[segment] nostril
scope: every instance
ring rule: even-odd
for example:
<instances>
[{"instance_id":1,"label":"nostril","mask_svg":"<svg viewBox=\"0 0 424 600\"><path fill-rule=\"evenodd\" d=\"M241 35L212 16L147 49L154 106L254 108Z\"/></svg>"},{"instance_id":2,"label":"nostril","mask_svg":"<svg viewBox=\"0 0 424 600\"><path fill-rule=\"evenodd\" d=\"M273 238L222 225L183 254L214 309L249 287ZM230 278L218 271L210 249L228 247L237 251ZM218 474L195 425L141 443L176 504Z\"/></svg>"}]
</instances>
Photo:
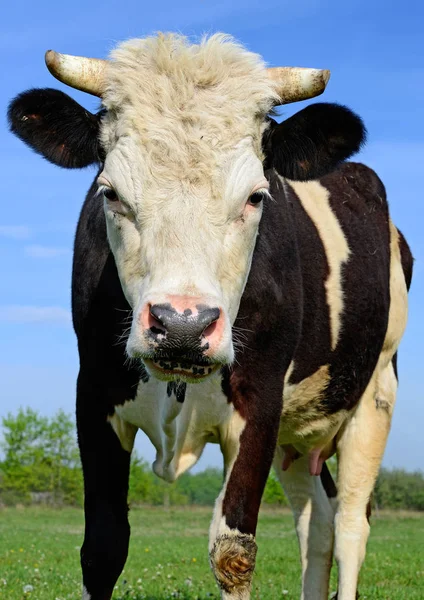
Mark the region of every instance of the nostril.
<instances>
[{"instance_id":1,"label":"nostril","mask_svg":"<svg viewBox=\"0 0 424 600\"><path fill-rule=\"evenodd\" d=\"M205 329L202 334L204 337L208 337L212 336L212 335L216 329L217 325L217 320L215 320L215 321L205 328Z\"/></svg>"},{"instance_id":2,"label":"nostril","mask_svg":"<svg viewBox=\"0 0 424 600\"><path fill-rule=\"evenodd\" d=\"M212 309L207 309L202 312L201 318L205 327L202 333L202 337L210 337L215 331L217 327L217 322L219 321L221 314L220 308L210 308Z\"/></svg>"},{"instance_id":3,"label":"nostril","mask_svg":"<svg viewBox=\"0 0 424 600\"><path fill-rule=\"evenodd\" d=\"M212 308L204 305L196 305L197 315L194 307L190 309L190 304L184 308L184 306L179 306L180 310L176 310L174 306L170 304L153 304L147 303L143 311L143 328L148 331L154 336L163 336L164 339L158 338L157 342L164 343L173 341L178 344L180 339L183 335L185 340L192 340L193 344L198 343L203 338L211 342L211 337L217 335L222 327L223 322L221 309L217 307Z\"/></svg>"},{"instance_id":4,"label":"nostril","mask_svg":"<svg viewBox=\"0 0 424 600\"><path fill-rule=\"evenodd\" d=\"M160 314L154 314L158 307L152 306L149 307L148 322L148 326L151 332L156 335L166 333L166 328L160 319Z\"/></svg>"},{"instance_id":5,"label":"nostril","mask_svg":"<svg viewBox=\"0 0 424 600\"><path fill-rule=\"evenodd\" d=\"M150 330L153 334L157 335L165 333L165 330L162 328L154 326L152 326L151 325Z\"/></svg>"}]
</instances>

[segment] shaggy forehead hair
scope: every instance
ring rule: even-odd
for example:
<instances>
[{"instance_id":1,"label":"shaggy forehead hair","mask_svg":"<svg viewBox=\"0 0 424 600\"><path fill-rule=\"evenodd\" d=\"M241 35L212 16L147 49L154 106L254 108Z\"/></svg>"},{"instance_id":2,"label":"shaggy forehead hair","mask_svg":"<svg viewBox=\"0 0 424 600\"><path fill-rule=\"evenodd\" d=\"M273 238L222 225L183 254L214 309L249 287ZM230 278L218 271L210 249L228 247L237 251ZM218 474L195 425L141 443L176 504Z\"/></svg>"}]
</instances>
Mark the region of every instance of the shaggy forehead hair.
<instances>
[{"instance_id":1,"label":"shaggy forehead hair","mask_svg":"<svg viewBox=\"0 0 424 600\"><path fill-rule=\"evenodd\" d=\"M264 117L271 109L277 97L274 86L268 76L262 59L257 55L247 51L228 36L217 34L202 40L200 44L190 44L186 38L173 34L159 34L158 36L124 42L111 53L107 74L103 103L108 110L103 122L102 141L107 151L112 150L118 139L133 138L144 157L145 168L151 178L163 182L170 177L193 184L205 181L205 176L210 178L215 169L225 162L225 156L241 139L250 138L255 152L261 159L261 139L265 124Z\"/></svg>"}]
</instances>

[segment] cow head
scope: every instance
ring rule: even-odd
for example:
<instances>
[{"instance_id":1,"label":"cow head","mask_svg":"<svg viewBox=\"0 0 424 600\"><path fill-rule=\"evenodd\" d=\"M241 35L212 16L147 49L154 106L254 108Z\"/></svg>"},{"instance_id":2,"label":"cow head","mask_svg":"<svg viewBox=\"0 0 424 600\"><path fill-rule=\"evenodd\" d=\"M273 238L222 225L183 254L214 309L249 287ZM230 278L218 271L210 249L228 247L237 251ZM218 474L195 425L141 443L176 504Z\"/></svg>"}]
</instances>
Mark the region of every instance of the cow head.
<instances>
[{"instance_id":1,"label":"cow head","mask_svg":"<svg viewBox=\"0 0 424 600\"><path fill-rule=\"evenodd\" d=\"M51 89L32 90L17 97L10 106L9 115L12 131L53 163L70 168L99 163L98 202L104 205L109 243L115 259L122 287L134 314L126 351L132 357L139 357L157 378L199 381L221 365L233 362L232 329L249 272L264 201L272 203L263 164L274 168L285 177L303 180L317 178L357 151L365 136L361 120L344 107L326 104L312 105L279 125L267 116L274 105L301 99L323 92L329 72L305 69L266 69L261 59L220 34L190 46L185 38L173 35L161 36L122 43L112 54L110 62L46 53L48 66L55 76L72 86L102 97L102 108L96 116L89 113L65 94Z\"/></svg>"}]
</instances>

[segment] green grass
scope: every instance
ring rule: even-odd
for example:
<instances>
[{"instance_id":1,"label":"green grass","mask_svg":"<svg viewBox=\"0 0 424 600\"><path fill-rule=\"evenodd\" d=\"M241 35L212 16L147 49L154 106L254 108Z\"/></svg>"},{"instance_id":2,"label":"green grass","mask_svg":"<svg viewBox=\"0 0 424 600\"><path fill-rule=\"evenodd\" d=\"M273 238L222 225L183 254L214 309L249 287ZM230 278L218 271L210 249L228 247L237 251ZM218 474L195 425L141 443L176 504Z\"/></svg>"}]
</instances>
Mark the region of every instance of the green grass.
<instances>
[{"instance_id":1,"label":"green grass","mask_svg":"<svg viewBox=\"0 0 424 600\"><path fill-rule=\"evenodd\" d=\"M144 508L131 510L132 538L128 562L115 590L114 600L165 600L175 598L186 600L217 600L219 596L208 565L207 552L207 533L212 510L195 509L165 510ZM83 520L82 511L71 509L58 510L30 508L0 510L0 600L80 600L79 550L83 533ZM401 600L424 600L424 516L390 514L373 520L366 562L362 570L360 590L362 599ZM257 537L259 548L252 598L257 600L298 599L300 594L300 572L297 545L291 517L288 513L266 511L261 514ZM330 589L335 590L335 568ZM24 592L25 586L32 586L32 591Z\"/></svg>"}]
</instances>

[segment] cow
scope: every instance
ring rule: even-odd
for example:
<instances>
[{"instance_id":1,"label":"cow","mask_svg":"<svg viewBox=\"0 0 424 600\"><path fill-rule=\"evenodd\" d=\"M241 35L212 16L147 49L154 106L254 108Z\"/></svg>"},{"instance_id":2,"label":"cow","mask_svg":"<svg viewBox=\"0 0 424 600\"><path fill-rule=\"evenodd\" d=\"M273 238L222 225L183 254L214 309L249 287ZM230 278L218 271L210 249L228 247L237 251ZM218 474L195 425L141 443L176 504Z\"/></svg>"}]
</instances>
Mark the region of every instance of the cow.
<instances>
[{"instance_id":1,"label":"cow","mask_svg":"<svg viewBox=\"0 0 424 600\"><path fill-rule=\"evenodd\" d=\"M84 477L86 531L81 551L84 600L109 600L127 557L129 538L127 497L130 456L138 429L143 430L157 451L152 471L170 483L197 462L207 442L219 443L224 459L224 483L214 508L209 541L209 562L224 600L249 600L257 548L255 534L262 494L272 463L291 505L300 548L303 600L326 600L333 555L338 565L338 599L354 600L369 533L367 509L388 436L397 388L397 349L407 321L407 293L412 273L412 258L407 243L390 219L384 186L372 169L347 160L365 143L366 131L361 119L342 104L313 103L279 124L272 108L323 93L330 72L317 69L267 68L261 58L221 33L193 42L171 33L120 43L107 61L47 52L46 65L59 81L102 98L98 113L92 114L62 92L54 89L31 89L13 99L8 112L11 131L50 162L69 169L95 165L99 170L83 205L75 238L72 293L73 320L81 362L77 385L77 430ZM338 461L337 486L325 462L336 453Z\"/></svg>"}]
</instances>

